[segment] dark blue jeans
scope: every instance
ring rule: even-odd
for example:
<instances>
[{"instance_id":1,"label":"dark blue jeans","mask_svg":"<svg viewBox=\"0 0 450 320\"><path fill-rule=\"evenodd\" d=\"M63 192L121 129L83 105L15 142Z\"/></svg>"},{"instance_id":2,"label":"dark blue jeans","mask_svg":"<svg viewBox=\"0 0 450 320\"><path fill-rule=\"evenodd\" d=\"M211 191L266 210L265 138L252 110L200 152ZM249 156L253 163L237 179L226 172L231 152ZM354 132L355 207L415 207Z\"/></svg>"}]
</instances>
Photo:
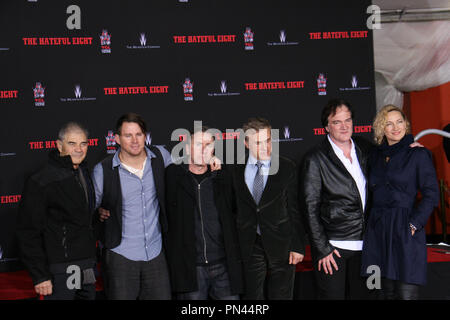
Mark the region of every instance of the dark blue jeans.
<instances>
[{"instance_id":1,"label":"dark blue jeans","mask_svg":"<svg viewBox=\"0 0 450 320\"><path fill-rule=\"evenodd\" d=\"M178 300L206 300L210 297L215 300L239 300L239 295L232 295L230 285L229 278L226 265L222 263L205 266L196 266L197 274L198 291L193 292L181 293L177 295Z\"/></svg>"}]
</instances>

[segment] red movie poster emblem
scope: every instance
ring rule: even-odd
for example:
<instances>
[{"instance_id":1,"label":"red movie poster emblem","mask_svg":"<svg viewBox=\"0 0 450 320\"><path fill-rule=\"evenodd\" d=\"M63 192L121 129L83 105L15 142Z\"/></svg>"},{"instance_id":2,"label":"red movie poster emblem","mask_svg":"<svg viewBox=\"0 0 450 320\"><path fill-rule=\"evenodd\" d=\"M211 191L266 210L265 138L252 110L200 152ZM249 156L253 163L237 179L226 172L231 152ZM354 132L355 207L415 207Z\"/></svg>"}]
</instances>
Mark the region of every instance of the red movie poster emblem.
<instances>
[{"instance_id":1,"label":"red movie poster emblem","mask_svg":"<svg viewBox=\"0 0 450 320\"><path fill-rule=\"evenodd\" d=\"M184 83L183 84L184 101L192 101L193 99L193 82L191 82L189 78L186 78Z\"/></svg>"},{"instance_id":2,"label":"red movie poster emblem","mask_svg":"<svg viewBox=\"0 0 450 320\"><path fill-rule=\"evenodd\" d=\"M101 52L104 53L111 53L111 36L109 35L107 30L102 30L102 34L100 35L101 45Z\"/></svg>"},{"instance_id":3,"label":"red movie poster emblem","mask_svg":"<svg viewBox=\"0 0 450 320\"><path fill-rule=\"evenodd\" d=\"M109 130L107 136L105 137L106 141L106 146L108 155L109 154L113 154L115 153L117 149L116 145L115 136L112 130Z\"/></svg>"},{"instance_id":4,"label":"red movie poster emblem","mask_svg":"<svg viewBox=\"0 0 450 320\"><path fill-rule=\"evenodd\" d=\"M35 104L35 106L40 107L45 106L45 99L44 101L45 93L45 89L40 82L37 82L34 89L33 89Z\"/></svg>"},{"instance_id":5,"label":"red movie poster emblem","mask_svg":"<svg viewBox=\"0 0 450 320\"><path fill-rule=\"evenodd\" d=\"M317 79L318 95L325 95L327 94L326 89L327 82L327 78L325 78L324 74L320 73Z\"/></svg>"},{"instance_id":6,"label":"red movie poster emblem","mask_svg":"<svg viewBox=\"0 0 450 320\"><path fill-rule=\"evenodd\" d=\"M254 37L254 33L252 32L250 27L246 27L246 29L244 33L244 36L245 50L254 50L254 44L253 46Z\"/></svg>"}]
</instances>

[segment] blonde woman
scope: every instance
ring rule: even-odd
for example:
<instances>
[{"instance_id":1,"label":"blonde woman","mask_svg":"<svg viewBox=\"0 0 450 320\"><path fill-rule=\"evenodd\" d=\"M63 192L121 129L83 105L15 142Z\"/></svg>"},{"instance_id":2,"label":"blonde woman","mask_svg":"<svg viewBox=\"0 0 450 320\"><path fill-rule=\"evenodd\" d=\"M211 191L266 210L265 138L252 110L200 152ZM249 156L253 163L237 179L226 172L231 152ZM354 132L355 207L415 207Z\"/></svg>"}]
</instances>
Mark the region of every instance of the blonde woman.
<instances>
[{"instance_id":1,"label":"blonde woman","mask_svg":"<svg viewBox=\"0 0 450 320\"><path fill-rule=\"evenodd\" d=\"M434 207L438 204L439 196L436 175L432 160L431 153L425 148L409 148L414 139L410 132L410 124L401 109L392 105L387 105L380 110L376 116L373 126L375 139L377 146L369 156L369 188L372 194L372 207L368 220L364 240L362 259L362 273L367 276L367 268L372 265L380 266L381 275L382 295L383 299L398 299L407 300L418 299L420 285L426 285L426 275L427 259L425 225ZM416 204L416 198L419 190L423 198Z\"/></svg>"}]
</instances>

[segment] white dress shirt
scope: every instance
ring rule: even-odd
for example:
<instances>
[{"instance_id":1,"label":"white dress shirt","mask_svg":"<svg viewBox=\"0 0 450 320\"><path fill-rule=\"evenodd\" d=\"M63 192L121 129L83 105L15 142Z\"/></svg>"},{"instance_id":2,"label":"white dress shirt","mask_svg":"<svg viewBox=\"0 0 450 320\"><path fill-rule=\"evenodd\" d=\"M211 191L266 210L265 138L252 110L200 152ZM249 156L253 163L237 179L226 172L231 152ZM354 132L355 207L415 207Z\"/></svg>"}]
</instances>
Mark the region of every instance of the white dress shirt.
<instances>
[{"instance_id":1,"label":"white dress shirt","mask_svg":"<svg viewBox=\"0 0 450 320\"><path fill-rule=\"evenodd\" d=\"M359 163L356 152L355 145L351 138L351 144L352 144L350 156L351 156L351 162L344 154L343 150L336 145L332 140L328 134L327 136L329 141L332 147L334 152L339 159L343 164L354 180L357 186L361 200L363 211L363 213L366 205L366 180ZM334 240L330 239L329 243L338 248L349 250L358 251L362 250L363 242L362 240Z\"/></svg>"}]
</instances>

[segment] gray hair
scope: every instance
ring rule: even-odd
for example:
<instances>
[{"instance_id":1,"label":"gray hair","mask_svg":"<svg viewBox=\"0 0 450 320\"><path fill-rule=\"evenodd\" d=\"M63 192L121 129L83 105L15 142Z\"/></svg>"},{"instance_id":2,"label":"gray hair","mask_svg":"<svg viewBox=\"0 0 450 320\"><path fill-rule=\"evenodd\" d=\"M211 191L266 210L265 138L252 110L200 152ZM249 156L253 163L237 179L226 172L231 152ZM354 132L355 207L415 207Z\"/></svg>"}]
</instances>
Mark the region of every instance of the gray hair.
<instances>
[{"instance_id":1,"label":"gray hair","mask_svg":"<svg viewBox=\"0 0 450 320\"><path fill-rule=\"evenodd\" d=\"M61 141L63 141L65 137L65 136L68 132L79 131L83 132L85 135L87 139L88 137L88 130L81 124L77 122L72 121L67 123L62 126L58 133L58 139Z\"/></svg>"}]
</instances>

